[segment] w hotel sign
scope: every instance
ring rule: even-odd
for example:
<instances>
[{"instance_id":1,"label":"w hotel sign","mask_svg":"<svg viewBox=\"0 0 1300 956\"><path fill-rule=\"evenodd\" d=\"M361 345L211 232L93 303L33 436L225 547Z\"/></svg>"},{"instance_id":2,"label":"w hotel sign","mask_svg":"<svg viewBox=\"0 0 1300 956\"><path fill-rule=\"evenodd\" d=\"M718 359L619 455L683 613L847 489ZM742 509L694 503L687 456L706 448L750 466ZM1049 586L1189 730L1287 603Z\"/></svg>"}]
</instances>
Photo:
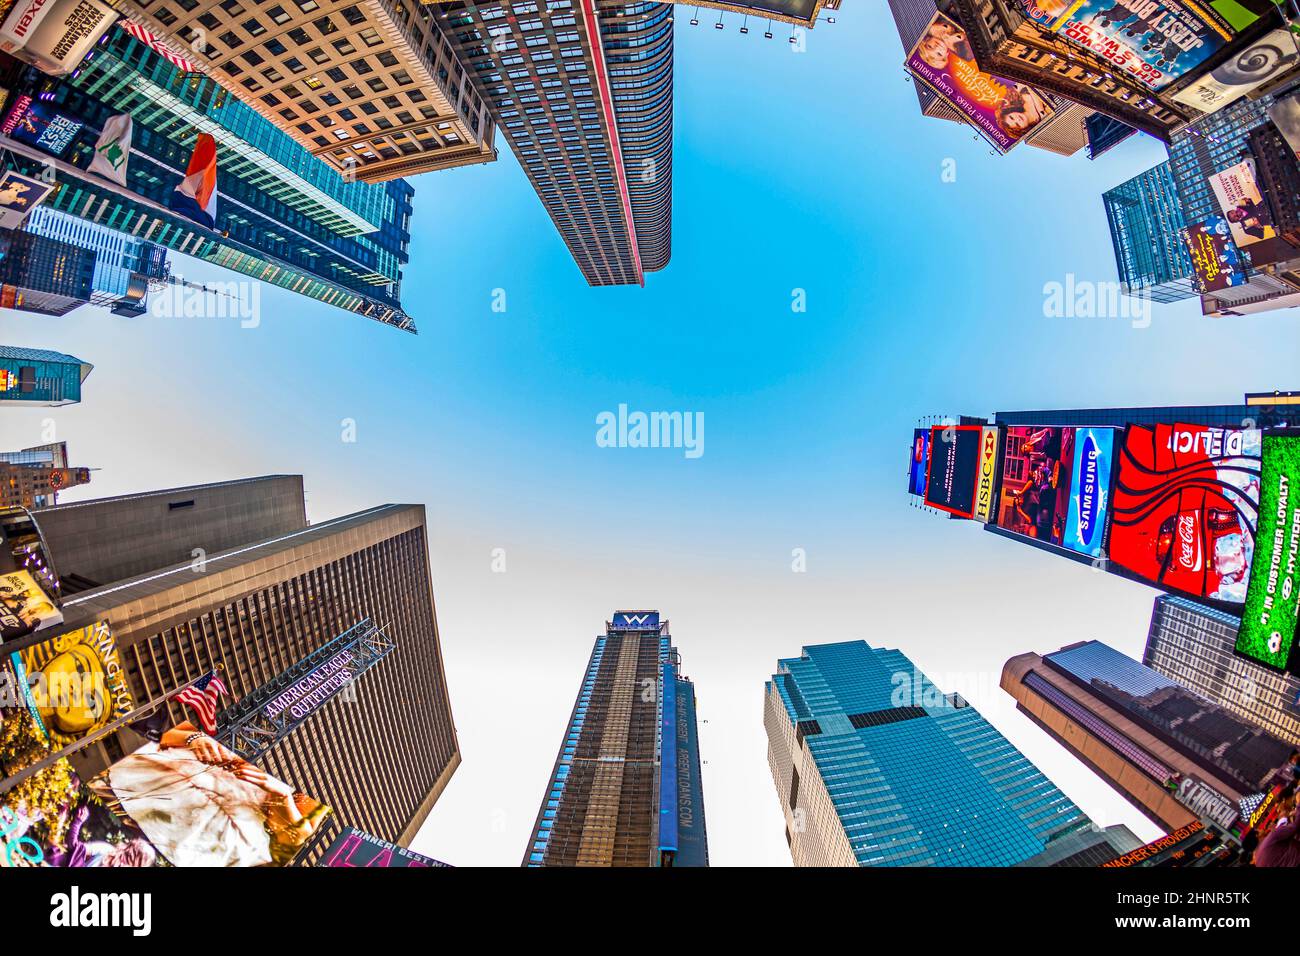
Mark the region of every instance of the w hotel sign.
<instances>
[{"instance_id":1,"label":"w hotel sign","mask_svg":"<svg viewBox=\"0 0 1300 956\"><path fill-rule=\"evenodd\" d=\"M618 611L613 616L613 620L610 625L610 630L658 630L660 625L659 611Z\"/></svg>"}]
</instances>

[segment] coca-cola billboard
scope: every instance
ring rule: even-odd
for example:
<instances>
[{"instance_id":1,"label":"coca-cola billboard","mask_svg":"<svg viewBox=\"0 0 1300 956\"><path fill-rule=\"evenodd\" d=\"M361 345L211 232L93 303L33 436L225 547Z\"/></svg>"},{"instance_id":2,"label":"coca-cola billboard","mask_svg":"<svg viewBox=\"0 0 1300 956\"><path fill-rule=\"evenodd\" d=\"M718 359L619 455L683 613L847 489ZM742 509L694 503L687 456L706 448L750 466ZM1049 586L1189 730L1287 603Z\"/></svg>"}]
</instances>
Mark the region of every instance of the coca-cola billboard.
<instances>
[{"instance_id":1,"label":"coca-cola billboard","mask_svg":"<svg viewBox=\"0 0 1300 956\"><path fill-rule=\"evenodd\" d=\"M1259 501L1261 432L1256 429L1228 429L1178 423L1150 426L1130 425L1124 435L1113 496L1109 554L1114 563L1171 591L1233 604L1244 602L1255 545Z\"/></svg>"}]
</instances>

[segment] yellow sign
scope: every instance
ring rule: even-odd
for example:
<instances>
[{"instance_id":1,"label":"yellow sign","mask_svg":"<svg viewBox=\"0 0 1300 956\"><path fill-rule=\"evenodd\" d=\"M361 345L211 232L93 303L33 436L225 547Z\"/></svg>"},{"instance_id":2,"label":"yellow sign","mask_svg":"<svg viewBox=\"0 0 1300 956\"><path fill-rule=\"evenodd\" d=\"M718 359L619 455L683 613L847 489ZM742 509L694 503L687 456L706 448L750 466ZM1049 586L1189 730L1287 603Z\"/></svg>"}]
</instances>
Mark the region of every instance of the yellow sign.
<instances>
[{"instance_id":1,"label":"yellow sign","mask_svg":"<svg viewBox=\"0 0 1300 956\"><path fill-rule=\"evenodd\" d=\"M18 652L29 684L31 697L52 745L60 748L72 743L129 713L136 706L120 663L115 641L106 622L99 623L68 632Z\"/></svg>"}]
</instances>

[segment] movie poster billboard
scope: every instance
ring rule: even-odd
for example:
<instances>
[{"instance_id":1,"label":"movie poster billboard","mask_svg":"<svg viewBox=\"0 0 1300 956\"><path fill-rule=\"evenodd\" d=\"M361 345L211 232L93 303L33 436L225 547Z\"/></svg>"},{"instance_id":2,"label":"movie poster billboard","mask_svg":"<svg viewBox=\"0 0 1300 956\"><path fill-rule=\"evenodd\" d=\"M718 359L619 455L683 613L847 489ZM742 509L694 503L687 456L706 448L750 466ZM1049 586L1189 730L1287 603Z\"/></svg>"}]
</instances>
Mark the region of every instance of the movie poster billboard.
<instances>
[{"instance_id":1,"label":"movie poster billboard","mask_svg":"<svg viewBox=\"0 0 1300 956\"><path fill-rule=\"evenodd\" d=\"M1229 429L1180 423L1128 426L1122 442L1111 506L1109 556L1117 565L1168 590L1231 604L1243 603L1254 550L1259 505L1261 432L1257 429Z\"/></svg>"},{"instance_id":2,"label":"movie poster billboard","mask_svg":"<svg viewBox=\"0 0 1300 956\"><path fill-rule=\"evenodd\" d=\"M1295 640L1300 590L1300 433L1291 432L1283 434L1265 434L1262 439L1261 477L1257 540L1235 649L1237 653L1274 669L1287 670Z\"/></svg>"},{"instance_id":3,"label":"movie poster billboard","mask_svg":"<svg viewBox=\"0 0 1300 956\"><path fill-rule=\"evenodd\" d=\"M0 133L58 157L64 154L84 125L80 120L74 119L54 109L50 103L33 99L29 96L23 95L18 97L0 127Z\"/></svg>"},{"instance_id":4,"label":"movie poster billboard","mask_svg":"<svg viewBox=\"0 0 1300 956\"><path fill-rule=\"evenodd\" d=\"M1194 270L1192 280L1193 287L1201 295L1245 284L1248 280L1246 265L1236 244L1232 238L1228 221L1221 216L1213 216L1202 222L1185 227L1180 232L1180 237L1190 257Z\"/></svg>"},{"instance_id":5,"label":"movie poster billboard","mask_svg":"<svg viewBox=\"0 0 1300 956\"><path fill-rule=\"evenodd\" d=\"M1213 113L1239 99L1256 88L1294 68L1300 61L1294 36L1287 30L1279 28L1172 95L1172 100L1205 113Z\"/></svg>"},{"instance_id":6,"label":"movie poster billboard","mask_svg":"<svg viewBox=\"0 0 1300 956\"><path fill-rule=\"evenodd\" d=\"M63 622L63 615L52 598L47 594L28 570L16 570L0 574L0 642L12 640L30 633L59 625Z\"/></svg>"},{"instance_id":7,"label":"movie poster billboard","mask_svg":"<svg viewBox=\"0 0 1300 956\"><path fill-rule=\"evenodd\" d=\"M61 749L129 714L136 707L119 660L117 647L110 628L104 621L59 635L11 654L11 663L25 687L29 707L42 731L54 749Z\"/></svg>"},{"instance_id":8,"label":"movie poster billboard","mask_svg":"<svg viewBox=\"0 0 1300 956\"><path fill-rule=\"evenodd\" d=\"M450 864L436 860L351 827L346 827L326 851L317 866L332 868L363 867L395 868L424 867L449 868Z\"/></svg>"},{"instance_id":9,"label":"movie poster billboard","mask_svg":"<svg viewBox=\"0 0 1300 956\"><path fill-rule=\"evenodd\" d=\"M32 209L43 201L54 188L54 183L48 183L7 170L0 177L0 229L15 229L21 226ZM4 390L2 383L0 390Z\"/></svg>"},{"instance_id":10,"label":"movie poster billboard","mask_svg":"<svg viewBox=\"0 0 1300 956\"><path fill-rule=\"evenodd\" d=\"M148 743L90 780L89 789L125 826L135 829L161 859L177 867L284 866L290 864L332 810L261 769L185 722L163 732L158 743Z\"/></svg>"},{"instance_id":11,"label":"movie poster billboard","mask_svg":"<svg viewBox=\"0 0 1300 956\"><path fill-rule=\"evenodd\" d=\"M1245 247L1263 240L1275 238L1277 234L1270 211L1262 196L1257 184L1253 160L1244 160L1209 177L1210 184L1220 209L1228 223L1232 238L1239 247Z\"/></svg>"},{"instance_id":12,"label":"movie poster billboard","mask_svg":"<svg viewBox=\"0 0 1300 956\"><path fill-rule=\"evenodd\" d=\"M1242 6L1233 6L1231 22L1207 4L1181 2L1177 0L1076 0L1052 26L1053 30L1068 40L1134 77L1147 89L1158 91L1205 62L1228 43L1237 32L1259 18Z\"/></svg>"},{"instance_id":13,"label":"movie poster billboard","mask_svg":"<svg viewBox=\"0 0 1300 956\"><path fill-rule=\"evenodd\" d=\"M930 432L925 429L915 429L911 447L909 471L909 493L924 498L926 491L926 482L929 459L929 446Z\"/></svg>"},{"instance_id":14,"label":"movie poster billboard","mask_svg":"<svg viewBox=\"0 0 1300 956\"><path fill-rule=\"evenodd\" d=\"M976 502L976 490L983 429L978 425L941 425L932 428L930 439L930 462L927 475L925 501L927 505L963 518L973 518Z\"/></svg>"},{"instance_id":15,"label":"movie poster billboard","mask_svg":"<svg viewBox=\"0 0 1300 956\"><path fill-rule=\"evenodd\" d=\"M999 152L1006 153L1025 136L1054 115L1055 110L1049 98L1037 90L1018 82L996 78L979 70L965 32L959 23L938 11L904 62L906 68L955 109Z\"/></svg>"}]
</instances>

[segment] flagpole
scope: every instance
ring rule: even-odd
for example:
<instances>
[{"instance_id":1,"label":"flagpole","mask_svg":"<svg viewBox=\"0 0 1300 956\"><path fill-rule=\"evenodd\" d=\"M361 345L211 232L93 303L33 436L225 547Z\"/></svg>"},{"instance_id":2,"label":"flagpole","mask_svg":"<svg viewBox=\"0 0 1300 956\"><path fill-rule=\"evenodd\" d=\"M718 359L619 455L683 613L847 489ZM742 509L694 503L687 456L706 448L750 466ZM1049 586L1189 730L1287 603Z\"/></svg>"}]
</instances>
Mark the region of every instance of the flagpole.
<instances>
[{"instance_id":1,"label":"flagpole","mask_svg":"<svg viewBox=\"0 0 1300 956\"><path fill-rule=\"evenodd\" d=\"M29 766L0 782L0 795L6 793L31 776L51 766L61 759L107 737L128 724L133 723L151 714L160 706L213 673L224 670L223 664L218 663L214 671L194 679L179 687L115 720L94 732Z\"/></svg>"}]
</instances>

